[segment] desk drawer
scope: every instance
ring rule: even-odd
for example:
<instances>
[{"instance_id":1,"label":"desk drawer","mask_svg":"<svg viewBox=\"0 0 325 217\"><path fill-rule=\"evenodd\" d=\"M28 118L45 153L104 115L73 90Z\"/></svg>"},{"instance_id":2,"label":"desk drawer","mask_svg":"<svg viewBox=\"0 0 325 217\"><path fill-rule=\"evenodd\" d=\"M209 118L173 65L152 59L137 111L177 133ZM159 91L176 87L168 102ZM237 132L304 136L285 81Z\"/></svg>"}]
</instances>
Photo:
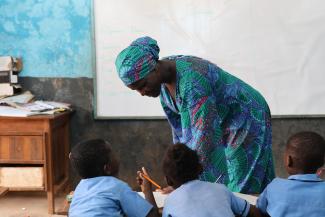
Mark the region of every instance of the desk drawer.
<instances>
[{"instance_id":1,"label":"desk drawer","mask_svg":"<svg viewBox=\"0 0 325 217\"><path fill-rule=\"evenodd\" d=\"M0 163L17 163L40 164L44 162L44 139L42 135L4 135L3 132L0 136Z\"/></svg>"},{"instance_id":2,"label":"desk drawer","mask_svg":"<svg viewBox=\"0 0 325 217\"><path fill-rule=\"evenodd\" d=\"M38 190L36 189L43 190L44 188L44 178L43 167L0 167L0 186L9 188L9 190Z\"/></svg>"}]
</instances>

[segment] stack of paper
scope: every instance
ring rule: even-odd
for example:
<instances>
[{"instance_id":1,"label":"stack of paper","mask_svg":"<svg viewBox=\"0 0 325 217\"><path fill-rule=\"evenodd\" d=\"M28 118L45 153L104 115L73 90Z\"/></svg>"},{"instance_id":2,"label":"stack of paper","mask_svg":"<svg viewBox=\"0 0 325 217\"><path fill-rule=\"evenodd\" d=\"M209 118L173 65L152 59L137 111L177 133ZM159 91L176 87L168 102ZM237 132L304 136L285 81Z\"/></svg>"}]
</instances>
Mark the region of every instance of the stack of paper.
<instances>
[{"instance_id":1,"label":"stack of paper","mask_svg":"<svg viewBox=\"0 0 325 217\"><path fill-rule=\"evenodd\" d=\"M10 105L15 108L24 110L32 112L41 112L54 110L58 110L63 111L71 108L69 104L51 101L35 101L33 102L27 103L9 102L7 103Z\"/></svg>"},{"instance_id":2,"label":"stack of paper","mask_svg":"<svg viewBox=\"0 0 325 217\"><path fill-rule=\"evenodd\" d=\"M42 106L49 109L70 109L71 105L67 103L58 102L54 101L35 101L34 103L40 106Z\"/></svg>"},{"instance_id":3,"label":"stack of paper","mask_svg":"<svg viewBox=\"0 0 325 217\"><path fill-rule=\"evenodd\" d=\"M15 108L8 106L0 106L0 116L17 117L25 117L35 115L41 114L38 112L32 112L20 109Z\"/></svg>"},{"instance_id":4,"label":"stack of paper","mask_svg":"<svg viewBox=\"0 0 325 217\"><path fill-rule=\"evenodd\" d=\"M0 105L2 105L0 108L0 116L24 117L33 115L52 114L70 109L71 105L70 104L52 101L43 101L39 100L31 102L34 97L35 96L28 91L21 94L0 99Z\"/></svg>"}]
</instances>

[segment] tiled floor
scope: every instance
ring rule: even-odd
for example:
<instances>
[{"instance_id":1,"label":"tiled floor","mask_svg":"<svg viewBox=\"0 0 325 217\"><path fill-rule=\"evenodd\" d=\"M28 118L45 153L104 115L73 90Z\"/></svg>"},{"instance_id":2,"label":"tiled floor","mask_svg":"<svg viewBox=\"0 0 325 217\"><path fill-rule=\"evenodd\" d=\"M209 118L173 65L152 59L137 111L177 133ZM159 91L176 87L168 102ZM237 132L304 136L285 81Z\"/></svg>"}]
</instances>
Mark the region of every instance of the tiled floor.
<instances>
[{"instance_id":1,"label":"tiled floor","mask_svg":"<svg viewBox=\"0 0 325 217\"><path fill-rule=\"evenodd\" d=\"M65 217L65 215L49 215L48 212L47 201L46 194L42 192L9 192L5 195L0 197L0 217ZM56 210L61 209L64 203L64 196L60 196L59 198L56 198Z\"/></svg>"}]
</instances>

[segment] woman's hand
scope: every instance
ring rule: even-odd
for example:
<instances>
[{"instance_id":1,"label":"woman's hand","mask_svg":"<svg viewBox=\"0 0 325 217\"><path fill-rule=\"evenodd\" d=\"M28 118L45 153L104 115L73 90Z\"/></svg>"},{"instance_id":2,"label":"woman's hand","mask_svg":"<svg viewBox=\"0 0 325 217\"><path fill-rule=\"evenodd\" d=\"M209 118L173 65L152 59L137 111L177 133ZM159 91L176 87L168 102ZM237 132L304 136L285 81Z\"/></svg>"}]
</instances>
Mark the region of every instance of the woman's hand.
<instances>
[{"instance_id":1,"label":"woman's hand","mask_svg":"<svg viewBox=\"0 0 325 217\"><path fill-rule=\"evenodd\" d=\"M141 175L143 174L149 177L150 177L144 167L142 167L141 171L137 171L137 182L139 186L140 184L141 190L143 193L152 192L152 187L150 182Z\"/></svg>"}]
</instances>

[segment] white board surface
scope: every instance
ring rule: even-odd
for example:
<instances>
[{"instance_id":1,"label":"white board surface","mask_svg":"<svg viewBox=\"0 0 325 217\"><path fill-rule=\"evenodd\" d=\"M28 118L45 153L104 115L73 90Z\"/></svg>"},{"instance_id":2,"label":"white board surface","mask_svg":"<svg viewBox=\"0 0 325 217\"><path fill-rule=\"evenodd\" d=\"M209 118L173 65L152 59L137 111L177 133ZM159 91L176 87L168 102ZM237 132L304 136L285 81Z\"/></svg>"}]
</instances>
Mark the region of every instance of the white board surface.
<instances>
[{"instance_id":1,"label":"white board surface","mask_svg":"<svg viewBox=\"0 0 325 217\"><path fill-rule=\"evenodd\" d=\"M95 37L96 55L96 117L101 118L123 118L160 117L164 116L158 99L143 97L136 92L125 87L118 77L114 64L117 54L135 39L142 36L150 36L157 40L161 50L160 57L179 54L199 56L215 63L220 67L243 80L261 92L269 104L272 115L325 115L325 0L271 0L167 0L162 1L154 0L94 0Z\"/></svg>"}]
</instances>

